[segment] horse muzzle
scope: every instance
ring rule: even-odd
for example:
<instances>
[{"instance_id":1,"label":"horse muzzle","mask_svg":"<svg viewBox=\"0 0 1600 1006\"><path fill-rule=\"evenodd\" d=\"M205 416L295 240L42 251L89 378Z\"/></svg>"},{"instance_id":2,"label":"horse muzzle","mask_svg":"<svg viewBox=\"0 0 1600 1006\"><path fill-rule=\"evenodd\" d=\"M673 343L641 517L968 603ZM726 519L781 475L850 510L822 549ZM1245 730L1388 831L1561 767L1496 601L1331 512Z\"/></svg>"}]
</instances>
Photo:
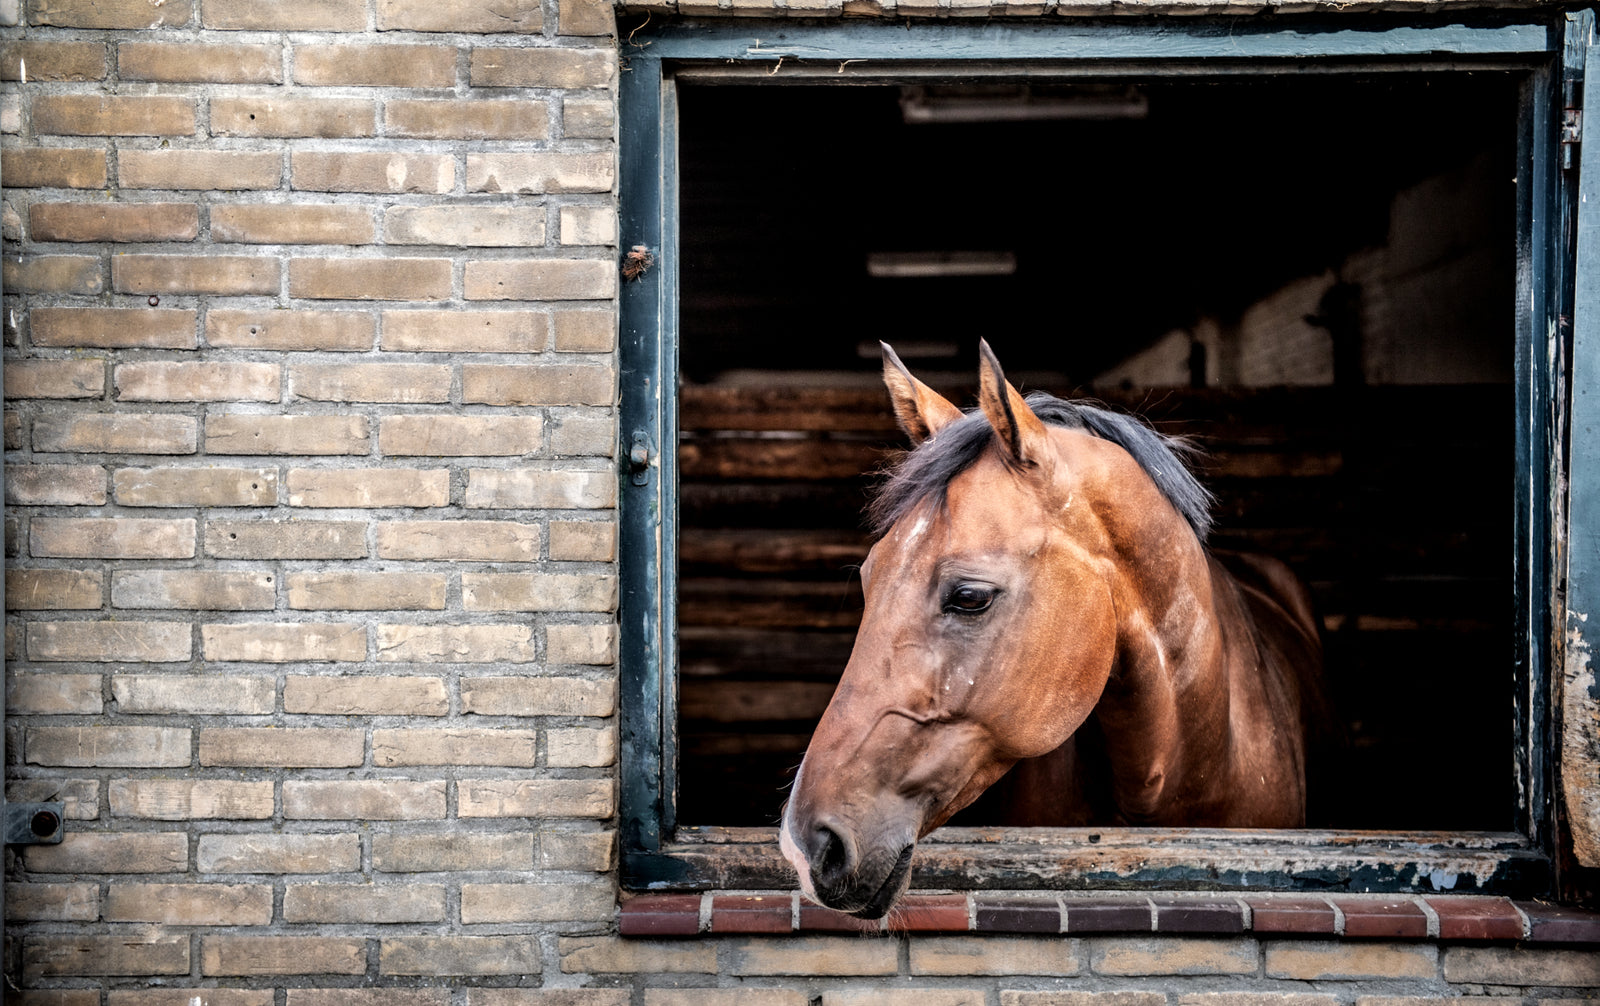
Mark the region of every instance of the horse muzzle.
<instances>
[{"instance_id":1,"label":"horse muzzle","mask_svg":"<svg viewBox=\"0 0 1600 1006\"><path fill-rule=\"evenodd\" d=\"M883 917L909 886L911 860L915 845L915 829L903 836L882 833L865 842L856 830L833 818L821 817L799 823L787 814L779 839L784 854L799 874L803 891L823 906L862 918L874 919Z\"/></svg>"}]
</instances>

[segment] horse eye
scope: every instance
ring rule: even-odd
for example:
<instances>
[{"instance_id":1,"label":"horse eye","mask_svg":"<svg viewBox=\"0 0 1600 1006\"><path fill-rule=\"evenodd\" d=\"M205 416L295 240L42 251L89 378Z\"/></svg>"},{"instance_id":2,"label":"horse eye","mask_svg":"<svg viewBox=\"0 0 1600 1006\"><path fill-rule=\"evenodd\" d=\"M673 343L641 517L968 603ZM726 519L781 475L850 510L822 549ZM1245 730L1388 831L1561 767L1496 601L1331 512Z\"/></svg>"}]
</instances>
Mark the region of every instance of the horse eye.
<instances>
[{"instance_id":1,"label":"horse eye","mask_svg":"<svg viewBox=\"0 0 1600 1006\"><path fill-rule=\"evenodd\" d=\"M942 607L945 612L971 614L984 611L991 605L998 592L996 588L986 585L971 583L962 583L957 585L947 594Z\"/></svg>"}]
</instances>

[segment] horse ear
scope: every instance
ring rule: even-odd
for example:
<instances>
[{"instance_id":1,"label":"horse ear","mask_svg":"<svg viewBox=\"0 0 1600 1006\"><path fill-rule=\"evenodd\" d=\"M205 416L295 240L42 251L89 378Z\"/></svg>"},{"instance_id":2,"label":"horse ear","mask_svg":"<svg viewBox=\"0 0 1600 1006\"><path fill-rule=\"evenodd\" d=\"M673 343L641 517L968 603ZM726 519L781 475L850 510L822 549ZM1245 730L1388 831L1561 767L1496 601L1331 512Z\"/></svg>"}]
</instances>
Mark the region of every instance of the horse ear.
<instances>
[{"instance_id":1,"label":"horse ear","mask_svg":"<svg viewBox=\"0 0 1600 1006\"><path fill-rule=\"evenodd\" d=\"M916 446L931 438L946 425L962 417L961 411L953 404L913 376L888 344L880 341L884 358L883 369L884 380L890 395L897 423Z\"/></svg>"},{"instance_id":2,"label":"horse ear","mask_svg":"<svg viewBox=\"0 0 1600 1006\"><path fill-rule=\"evenodd\" d=\"M986 340L980 339L980 405L1012 460L1019 465L1033 465L1046 455L1048 435L1045 425L1034 413L1023 398L1005 378L997 359Z\"/></svg>"}]
</instances>

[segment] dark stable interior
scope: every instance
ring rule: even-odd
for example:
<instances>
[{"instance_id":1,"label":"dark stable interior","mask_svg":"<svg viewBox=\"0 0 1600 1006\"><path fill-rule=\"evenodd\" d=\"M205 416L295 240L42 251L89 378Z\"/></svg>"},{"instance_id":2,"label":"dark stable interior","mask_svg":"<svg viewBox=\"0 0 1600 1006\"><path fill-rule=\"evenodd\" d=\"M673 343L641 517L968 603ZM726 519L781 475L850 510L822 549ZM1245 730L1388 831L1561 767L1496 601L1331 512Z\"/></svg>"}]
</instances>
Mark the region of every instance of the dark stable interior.
<instances>
[{"instance_id":1,"label":"dark stable interior","mask_svg":"<svg viewBox=\"0 0 1600 1006\"><path fill-rule=\"evenodd\" d=\"M846 663L862 604L855 569L870 543L860 514L877 472L902 445L879 381L878 339L897 345L912 370L964 407L973 404L978 338L986 337L1019 388L1094 398L1196 439L1206 453L1198 468L1218 500L1212 548L1262 551L1286 560L1311 587L1323 622L1331 729L1310 755L1308 826L1344 829L1510 830L1513 817L1513 326L1515 254L1515 86L1498 74L1394 74L1354 78L1310 74L1225 81L961 88L682 85L680 92L680 477L678 822L691 825L774 825L812 729ZM993 106L980 122L907 122L902 102ZM871 275L932 256L967 258L990 275ZM1011 122L1008 110L1043 104L1074 117ZM955 823L986 824L982 801Z\"/></svg>"}]
</instances>

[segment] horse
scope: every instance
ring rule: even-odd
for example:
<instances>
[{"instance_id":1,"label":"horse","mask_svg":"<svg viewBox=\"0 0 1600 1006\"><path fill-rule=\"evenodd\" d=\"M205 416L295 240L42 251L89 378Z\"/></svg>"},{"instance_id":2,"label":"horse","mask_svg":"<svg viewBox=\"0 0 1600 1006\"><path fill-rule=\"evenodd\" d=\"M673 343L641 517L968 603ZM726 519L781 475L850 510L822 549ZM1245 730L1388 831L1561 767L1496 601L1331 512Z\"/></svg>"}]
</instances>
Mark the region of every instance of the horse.
<instances>
[{"instance_id":1,"label":"horse","mask_svg":"<svg viewBox=\"0 0 1600 1006\"><path fill-rule=\"evenodd\" d=\"M1304 826L1307 713L1320 674L1321 648L1309 594L1284 564L1263 557L1211 554L1205 547L1211 497L1185 466L1186 442L1157 433L1135 417L1038 393L1025 398L1009 383L986 340L980 343L979 407L967 414L912 375L886 343L883 370L897 423L914 445L878 490L868 509L878 536L859 572L866 605L853 651L797 771L779 830L780 847L808 898L865 919L881 918L907 890L915 844L1011 771L1017 777L1006 823L1066 826L1095 824L1277 828Z\"/></svg>"}]
</instances>

